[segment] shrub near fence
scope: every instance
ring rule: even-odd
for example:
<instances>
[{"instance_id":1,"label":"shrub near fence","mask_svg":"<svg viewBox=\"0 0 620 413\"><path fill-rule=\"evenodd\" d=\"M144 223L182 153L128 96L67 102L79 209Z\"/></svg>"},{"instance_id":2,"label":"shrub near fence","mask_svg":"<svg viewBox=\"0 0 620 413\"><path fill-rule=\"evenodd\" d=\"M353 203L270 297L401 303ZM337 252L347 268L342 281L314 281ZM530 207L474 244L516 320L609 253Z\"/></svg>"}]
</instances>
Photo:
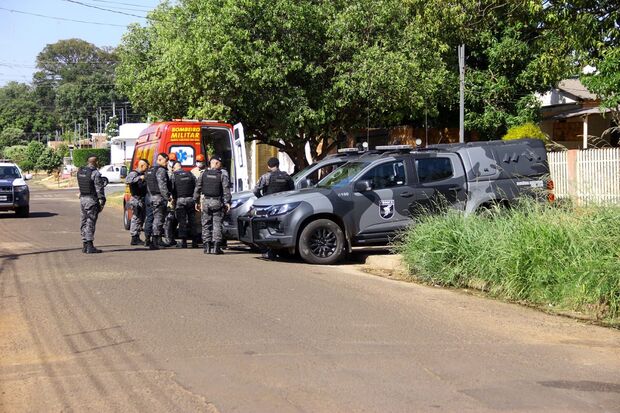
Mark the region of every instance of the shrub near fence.
<instances>
[{"instance_id":1,"label":"shrub near fence","mask_svg":"<svg viewBox=\"0 0 620 413\"><path fill-rule=\"evenodd\" d=\"M110 149L73 149L73 164L77 167L81 167L86 165L89 156L93 155L97 156L98 160L100 166L106 165L110 163Z\"/></svg>"},{"instance_id":2,"label":"shrub near fence","mask_svg":"<svg viewBox=\"0 0 620 413\"><path fill-rule=\"evenodd\" d=\"M617 324L620 320L620 232L618 228L620 221L620 207L591 207L578 209L556 208L527 201L522 205L509 210L497 210L489 216L467 215L454 211L444 215L426 216L409 229L398 247L414 278L441 285L481 289L497 297L558 309L581 312Z\"/></svg>"}]
</instances>

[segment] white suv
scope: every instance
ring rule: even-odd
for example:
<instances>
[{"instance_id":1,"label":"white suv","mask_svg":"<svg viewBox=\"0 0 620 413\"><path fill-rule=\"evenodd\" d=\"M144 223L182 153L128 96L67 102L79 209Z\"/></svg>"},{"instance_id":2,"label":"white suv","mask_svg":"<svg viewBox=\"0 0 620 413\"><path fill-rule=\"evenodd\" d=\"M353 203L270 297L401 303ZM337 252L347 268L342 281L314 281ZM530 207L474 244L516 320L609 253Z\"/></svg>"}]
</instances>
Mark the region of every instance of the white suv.
<instances>
[{"instance_id":1,"label":"white suv","mask_svg":"<svg viewBox=\"0 0 620 413\"><path fill-rule=\"evenodd\" d=\"M16 164L8 160L0 160L0 211L5 211L10 210L14 211L18 217L29 217L29 189L25 181L32 178L32 174L23 174Z\"/></svg>"}]
</instances>

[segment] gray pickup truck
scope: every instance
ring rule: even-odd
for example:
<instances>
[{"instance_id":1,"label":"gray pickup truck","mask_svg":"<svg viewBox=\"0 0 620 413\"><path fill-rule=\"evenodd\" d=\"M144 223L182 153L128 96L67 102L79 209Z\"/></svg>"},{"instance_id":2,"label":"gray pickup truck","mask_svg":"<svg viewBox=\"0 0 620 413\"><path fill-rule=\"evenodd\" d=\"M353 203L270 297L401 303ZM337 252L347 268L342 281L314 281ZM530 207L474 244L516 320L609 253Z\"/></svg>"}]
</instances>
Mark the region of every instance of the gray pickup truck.
<instances>
[{"instance_id":1,"label":"gray pickup truck","mask_svg":"<svg viewBox=\"0 0 620 413\"><path fill-rule=\"evenodd\" d=\"M345 148L338 151L338 153L330 155L321 160L311 164L297 173L292 177L296 189L310 188L317 184L320 180L338 168L350 161L358 158L366 151L355 148ZM247 214L254 202L257 198L253 191L245 191L232 194L231 211L226 216L223 223L223 234L226 240L238 240L238 228L237 223L238 217Z\"/></svg>"},{"instance_id":2,"label":"gray pickup truck","mask_svg":"<svg viewBox=\"0 0 620 413\"><path fill-rule=\"evenodd\" d=\"M238 219L239 239L244 242L274 249L286 249L290 252L298 252L306 262L318 264L333 264L340 260L353 246L384 245L396 234L406 228L416 214L432 212L447 206L469 213L498 204L511 204L521 196L546 197L549 172L545 147L541 140L523 139L512 141L495 141L458 144L437 145L421 150L414 150L406 146L382 147L342 166L319 182L316 187L270 195L256 200L248 213Z\"/></svg>"}]
</instances>

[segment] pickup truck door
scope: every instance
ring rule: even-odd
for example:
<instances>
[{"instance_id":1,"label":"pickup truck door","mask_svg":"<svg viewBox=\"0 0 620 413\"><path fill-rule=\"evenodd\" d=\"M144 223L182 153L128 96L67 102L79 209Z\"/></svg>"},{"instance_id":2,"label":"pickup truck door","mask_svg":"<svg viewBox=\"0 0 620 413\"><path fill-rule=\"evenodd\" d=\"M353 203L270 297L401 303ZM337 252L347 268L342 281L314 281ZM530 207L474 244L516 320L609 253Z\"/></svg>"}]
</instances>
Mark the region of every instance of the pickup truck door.
<instances>
[{"instance_id":1,"label":"pickup truck door","mask_svg":"<svg viewBox=\"0 0 620 413\"><path fill-rule=\"evenodd\" d=\"M233 126L233 133L234 137L233 148L233 152L235 172L234 176L236 177L234 185L236 192L244 191L250 189L249 182L249 174L246 151L244 129L242 124L239 123Z\"/></svg>"},{"instance_id":2,"label":"pickup truck door","mask_svg":"<svg viewBox=\"0 0 620 413\"><path fill-rule=\"evenodd\" d=\"M442 153L440 154L425 154L425 156L414 157L414 166L417 178L417 183L415 191L415 201L411 206L411 213L415 215L443 210L447 207L453 207L459 210L464 210L467 202L467 188L464 168L461 160L457 154L451 153Z\"/></svg>"},{"instance_id":3,"label":"pickup truck door","mask_svg":"<svg viewBox=\"0 0 620 413\"><path fill-rule=\"evenodd\" d=\"M353 192L352 196L354 207L351 221L354 227L351 233L357 243L361 244L377 242L385 242L389 237L407 226L409 222L409 208L414 193L408 182L414 182L411 163L406 159L398 159L385 162L375 166L356 181L366 180L371 182L371 190L363 192Z\"/></svg>"}]
</instances>

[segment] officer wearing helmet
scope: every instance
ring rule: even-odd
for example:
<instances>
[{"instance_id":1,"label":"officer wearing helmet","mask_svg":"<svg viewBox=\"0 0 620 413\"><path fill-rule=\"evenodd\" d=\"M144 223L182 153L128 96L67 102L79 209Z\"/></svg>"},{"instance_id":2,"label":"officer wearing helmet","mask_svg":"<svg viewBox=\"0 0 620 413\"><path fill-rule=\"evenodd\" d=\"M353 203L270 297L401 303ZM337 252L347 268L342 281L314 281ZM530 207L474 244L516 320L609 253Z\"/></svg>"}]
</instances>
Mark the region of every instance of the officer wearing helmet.
<instances>
[{"instance_id":1,"label":"officer wearing helmet","mask_svg":"<svg viewBox=\"0 0 620 413\"><path fill-rule=\"evenodd\" d=\"M130 230L131 240L130 245L142 245L143 242L140 238L140 233L143 229L146 213L145 198L147 194L147 185L145 179L145 173L149 166L148 160L144 159L140 159L136 168L129 173L126 178L126 183L128 184L131 195L129 202L129 206L132 211L132 217L130 225Z\"/></svg>"},{"instance_id":2,"label":"officer wearing helmet","mask_svg":"<svg viewBox=\"0 0 620 413\"><path fill-rule=\"evenodd\" d=\"M218 156L213 156L210 160L210 166L207 170L203 172L197 183L194 193L194 199L196 203L196 210L202 212L201 218L204 254L223 254L222 247L223 242L222 231L222 227L224 215L230 210L231 197L229 177L227 171L222 169L222 159Z\"/></svg>"},{"instance_id":3,"label":"officer wearing helmet","mask_svg":"<svg viewBox=\"0 0 620 413\"><path fill-rule=\"evenodd\" d=\"M90 254L95 253L101 253L102 251L94 247L93 243L98 215L103 209L106 202L104 187L104 183L98 168L97 156L92 155L87 158L87 165L79 169L77 175L78 185L80 193L81 221L80 229L83 245L82 252Z\"/></svg>"},{"instance_id":4,"label":"officer wearing helmet","mask_svg":"<svg viewBox=\"0 0 620 413\"><path fill-rule=\"evenodd\" d=\"M160 153L157 158L157 163L146 171L146 175L147 189L150 196L151 207L153 214L153 237L149 249L159 249L162 240L164 221L167 205L170 199L169 184L169 179L166 167L167 167L168 157L167 153Z\"/></svg>"},{"instance_id":5,"label":"officer wearing helmet","mask_svg":"<svg viewBox=\"0 0 620 413\"><path fill-rule=\"evenodd\" d=\"M172 188L173 203L175 206L175 213L179 228L178 233L181 240L180 248L187 248L187 239L193 235L192 229L195 217L195 204L193 196L196 184L196 179L193 174L182 169L181 164L177 162L174 167L172 182ZM196 243L194 240L191 247L197 247Z\"/></svg>"},{"instance_id":6,"label":"officer wearing helmet","mask_svg":"<svg viewBox=\"0 0 620 413\"><path fill-rule=\"evenodd\" d=\"M206 169L206 160L204 155L202 154L198 154L195 159L196 159L196 165L191 171L191 172L197 180L198 179Z\"/></svg>"},{"instance_id":7,"label":"officer wearing helmet","mask_svg":"<svg viewBox=\"0 0 620 413\"><path fill-rule=\"evenodd\" d=\"M295 186L293 181L289 174L279 169L279 159L273 157L268 160L267 164L269 171L261 176L257 184L254 189L254 194L258 197L285 191L294 190Z\"/></svg>"}]
</instances>

